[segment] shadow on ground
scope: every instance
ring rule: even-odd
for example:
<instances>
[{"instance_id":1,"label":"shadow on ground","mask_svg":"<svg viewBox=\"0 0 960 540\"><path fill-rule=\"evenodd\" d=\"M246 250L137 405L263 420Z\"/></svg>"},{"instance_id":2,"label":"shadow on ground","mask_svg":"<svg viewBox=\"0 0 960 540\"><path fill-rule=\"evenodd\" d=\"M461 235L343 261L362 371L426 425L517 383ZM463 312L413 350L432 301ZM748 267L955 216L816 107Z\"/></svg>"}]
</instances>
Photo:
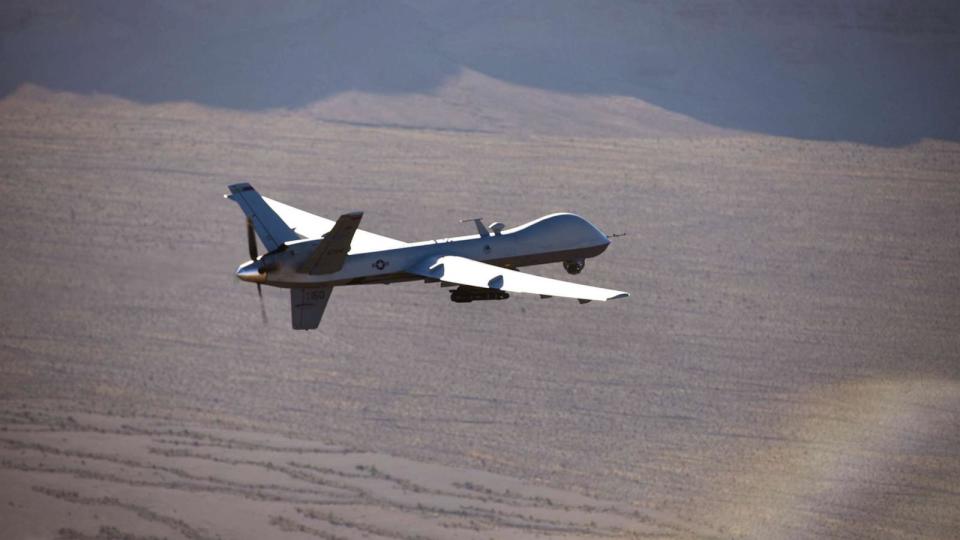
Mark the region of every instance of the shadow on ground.
<instances>
[{"instance_id":1,"label":"shadow on ground","mask_svg":"<svg viewBox=\"0 0 960 540\"><path fill-rule=\"evenodd\" d=\"M186 101L233 109L298 108L346 91L380 94L430 94L466 69L518 85L577 95L629 96L720 127L807 139L854 141L877 145L904 145L926 137L960 141L960 110L954 97L960 93L960 5L950 1L902 2L765 1L719 4L708 2L553 2L549 3L394 1L390 0L269 3L235 2L194 5L102 0L80 3L18 1L0 9L0 29L2 33L0 95L8 95L27 82L55 90L114 95L144 103Z\"/></svg>"}]
</instances>

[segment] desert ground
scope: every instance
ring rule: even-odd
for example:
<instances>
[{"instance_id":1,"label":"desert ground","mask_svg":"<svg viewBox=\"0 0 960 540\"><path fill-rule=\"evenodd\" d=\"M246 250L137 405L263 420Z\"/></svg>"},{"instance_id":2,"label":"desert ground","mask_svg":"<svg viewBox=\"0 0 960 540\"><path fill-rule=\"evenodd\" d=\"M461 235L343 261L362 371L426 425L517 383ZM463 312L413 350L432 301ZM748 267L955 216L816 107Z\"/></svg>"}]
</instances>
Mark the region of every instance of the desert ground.
<instances>
[{"instance_id":1,"label":"desert ground","mask_svg":"<svg viewBox=\"0 0 960 540\"><path fill-rule=\"evenodd\" d=\"M102 1L84 7L4 7L0 117L0 248L6 256L0 299L0 537L77 539L220 538L952 538L960 536L960 135L957 84L957 10L935 2L914 11L841 8L843 19L831 30L798 3L742 20L764 31L729 32L730 13L703 3L656 4L649 32L738 37L721 53L738 57L754 39L772 40L782 62L818 79L796 87L771 70L746 81L741 70L700 72L704 43L640 50L650 64L630 76L660 78L648 87L619 80L597 89L631 59L615 57L572 78L525 68L581 18L569 2L555 27L515 7L507 15L431 2L385 2L386 15L340 3L334 31L345 40L372 22L383 48L363 51L357 68L288 95L279 79L303 67L270 66L270 85L243 93L265 58L239 54L235 71L211 71L222 87L202 85L205 69L225 58L237 35L270 49L271 23L302 41L317 7L294 3L271 19L239 8L205 47L136 31L167 20L207 24L215 13L136 14ZM265 195L325 217L363 209L365 229L410 242L471 233L459 219L480 216L514 226L555 211L576 211L608 233L626 233L575 277L556 265L528 269L535 274L632 292L630 299L589 304L516 295L506 301L455 305L435 283L337 288L318 331L293 332L287 291L266 289L264 324L255 288L232 274L247 257L243 214L221 195L236 181L249 181ZM393 35L394 26L442 18L449 33ZM193 64L144 56L150 47L204 51ZM840 68L894 48L901 52L851 74ZM809 98L784 112L766 92L777 82L780 99ZM482 40L491 35L525 52L516 59ZM607 51L619 33L590 41L586 22L576 36ZM852 34L860 39L845 57L828 51ZM665 61L692 64L687 73L663 75ZM709 77L717 78L717 103L702 96ZM839 72L833 102L820 83ZM893 83L855 99L887 74ZM333 66L347 46L317 60ZM147 35L124 49L110 40Z\"/></svg>"}]
</instances>

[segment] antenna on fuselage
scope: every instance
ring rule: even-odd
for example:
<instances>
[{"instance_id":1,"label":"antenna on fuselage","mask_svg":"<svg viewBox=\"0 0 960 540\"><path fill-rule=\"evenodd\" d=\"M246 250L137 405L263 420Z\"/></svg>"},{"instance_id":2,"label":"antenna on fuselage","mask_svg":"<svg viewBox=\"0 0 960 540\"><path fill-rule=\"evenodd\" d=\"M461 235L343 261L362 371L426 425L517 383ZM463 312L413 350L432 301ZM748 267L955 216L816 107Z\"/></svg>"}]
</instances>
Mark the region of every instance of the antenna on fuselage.
<instances>
[{"instance_id":1,"label":"antenna on fuselage","mask_svg":"<svg viewBox=\"0 0 960 540\"><path fill-rule=\"evenodd\" d=\"M490 236L490 232L482 222L483 218L477 217L479 218L473 218L461 219L459 223L474 222L475 225L481 237L486 237Z\"/></svg>"}]
</instances>

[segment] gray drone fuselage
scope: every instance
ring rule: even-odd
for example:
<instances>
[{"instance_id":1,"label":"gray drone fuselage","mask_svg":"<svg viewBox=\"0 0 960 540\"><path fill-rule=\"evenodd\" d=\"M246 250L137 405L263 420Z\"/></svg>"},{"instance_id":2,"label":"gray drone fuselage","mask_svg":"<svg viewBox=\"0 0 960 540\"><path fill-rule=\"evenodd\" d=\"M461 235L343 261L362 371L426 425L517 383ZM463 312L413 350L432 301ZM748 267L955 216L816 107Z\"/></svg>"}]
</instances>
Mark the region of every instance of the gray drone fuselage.
<instances>
[{"instance_id":1,"label":"gray drone fuselage","mask_svg":"<svg viewBox=\"0 0 960 540\"><path fill-rule=\"evenodd\" d=\"M302 271L304 264L323 239L309 239L287 242L283 247L262 256L259 260L246 262L238 268L237 275L241 280L279 287L300 288L425 280L424 276L409 273L404 270L429 256L442 255L457 256L509 268L585 259L597 256L606 249L610 242L606 235L586 220L574 214L562 213L547 216L513 229L413 243L394 249L348 254L341 269L333 273L317 274Z\"/></svg>"},{"instance_id":2,"label":"gray drone fuselage","mask_svg":"<svg viewBox=\"0 0 960 540\"><path fill-rule=\"evenodd\" d=\"M247 243L251 259L236 269L238 279L257 284L263 317L262 284L290 289L292 328L307 330L318 327L335 286L421 280L457 288L450 290L450 300L457 303L508 299L511 293L533 294L545 298L557 297L575 299L581 303L626 298L629 293L518 272L519 267L557 262L561 262L569 274L580 274L586 259L600 255L610 243L609 238L582 217L568 213L552 214L509 230L499 223L486 227L479 218L473 220L479 234L412 243L408 243L360 229L363 212L343 213L335 222L261 196L248 182L229 185L230 194L225 196L236 202L246 215ZM269 250L260 256L256 238Z\"/></svg>"}]
</instances>

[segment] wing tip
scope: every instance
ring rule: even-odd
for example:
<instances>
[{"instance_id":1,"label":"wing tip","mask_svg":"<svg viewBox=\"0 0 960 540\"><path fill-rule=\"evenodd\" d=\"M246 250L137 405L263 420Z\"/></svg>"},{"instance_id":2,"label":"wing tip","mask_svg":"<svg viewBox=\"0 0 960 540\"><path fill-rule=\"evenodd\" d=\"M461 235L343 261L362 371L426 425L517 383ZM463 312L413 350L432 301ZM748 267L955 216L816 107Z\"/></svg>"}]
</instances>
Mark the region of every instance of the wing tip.
<instances>
[{"instance_id":1,"label":"wing tip","mask_svg":"<svg viewBox=\"0 0 960 540\"><path fill-rule=\"evenodd\" d=\"M626 298L630 296L630 293L625 292L621 292L621 293L611 297L607 300L621 299L619 298Z\"/></svg>"},{"instance_id":2,"label":"wing tip","mask_svg":"<svg viewBox=\"0 0 960 540\"><path fill-rule=\"evenodd\" d=\"M228 188L231 192L231 194L235 194L241 192L255 190L250 183L243 182L233 184L229 185L228 184Z\"/></svg>"}]
</instances>

